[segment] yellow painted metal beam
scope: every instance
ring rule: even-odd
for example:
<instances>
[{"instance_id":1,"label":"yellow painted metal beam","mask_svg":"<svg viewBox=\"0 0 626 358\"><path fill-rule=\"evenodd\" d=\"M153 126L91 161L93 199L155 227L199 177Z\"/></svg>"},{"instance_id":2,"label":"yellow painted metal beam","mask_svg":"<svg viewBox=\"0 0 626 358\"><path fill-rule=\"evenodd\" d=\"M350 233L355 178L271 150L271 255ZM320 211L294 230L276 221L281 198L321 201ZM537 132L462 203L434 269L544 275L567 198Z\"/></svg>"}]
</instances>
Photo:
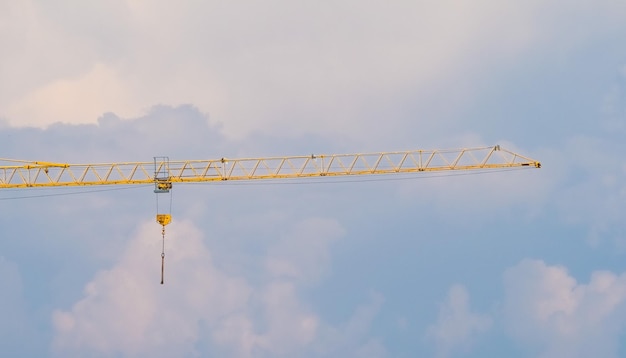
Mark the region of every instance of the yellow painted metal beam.
<instances>
[{"instance_id":1,"label":"yellow painted metal beam","mask_svg":"<svg viewBox=\"0 0 626 358\"><path fill-rule=\"evenodd\" d=\"M11 165L0 165L0 189L15 188L73 186L151 184L155 183L161 187L171 186L171 183L185 183L233 180L256 180L367 175L466 170L482 170L519 167L540 168L540 162L496 146L488 147L442 150L422 150L352 154L313 155L303 156L257 158L171 161L106 163L100 164L75 164L40 162L29 162L14 160L0 159L0 162L11 162ZM159 173L158 178L154 174Z\"/></svg>"}]
</instances>

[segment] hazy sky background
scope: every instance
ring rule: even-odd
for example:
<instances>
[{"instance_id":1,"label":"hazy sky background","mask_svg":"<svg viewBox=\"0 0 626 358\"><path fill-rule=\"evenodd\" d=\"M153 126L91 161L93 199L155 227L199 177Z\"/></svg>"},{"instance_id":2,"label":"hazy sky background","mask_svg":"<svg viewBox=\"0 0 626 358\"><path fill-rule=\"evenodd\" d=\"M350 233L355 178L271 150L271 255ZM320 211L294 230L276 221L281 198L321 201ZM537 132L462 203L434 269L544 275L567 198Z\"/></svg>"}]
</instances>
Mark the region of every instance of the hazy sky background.
<instances>
[{"instance_id":1,"label":"hazy sky background","mask_svg":"<svg viewBox=\"0 0 626 358\"><path fill-rule=\"evenodd\" d=\"M19 357L193 357L216 356L251 357L626 357L626 147L626 2L617 0L563 2L553 1L318 1L0 1L0 157L59 162L149 161L164 154L175 160L467 147L497 144L543 162L543 169L453 176L373 181L182 185L173 188L173 223L166 228L166 285L159 285L161 229L154 221L155 201L152 187L0 190L0 347L4 355Z\"/></svg>"}]
</instances>

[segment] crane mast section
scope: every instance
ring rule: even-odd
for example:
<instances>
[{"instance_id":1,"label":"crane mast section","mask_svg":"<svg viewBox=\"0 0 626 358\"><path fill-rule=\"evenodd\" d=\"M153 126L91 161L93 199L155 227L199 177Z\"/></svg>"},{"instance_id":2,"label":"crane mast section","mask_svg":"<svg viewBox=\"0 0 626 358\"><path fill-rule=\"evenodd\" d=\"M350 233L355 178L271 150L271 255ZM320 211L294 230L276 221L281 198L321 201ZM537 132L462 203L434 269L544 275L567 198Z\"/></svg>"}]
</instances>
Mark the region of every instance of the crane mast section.
<instances>
[{"instance_id":1,"label":"crane mast section","mask_svg":"<svg viewBox=\"0 0 626 358\"><path fill-rule=\"evenodd\" d=\"M241 180L279 179L366 175L464 170L480 170L521 167L540 167L540 162L496 146L488 147L445 150L423 150L350 154L319 155L257 158L201 160L138 162L131 162L100 164L72 164L41 162L29 162L0 159L0 163L11 161L11 165L0 165L0 189L9 188L109 185L125 185L163 183L165 184Z\"/></svg>"}]
</instances>

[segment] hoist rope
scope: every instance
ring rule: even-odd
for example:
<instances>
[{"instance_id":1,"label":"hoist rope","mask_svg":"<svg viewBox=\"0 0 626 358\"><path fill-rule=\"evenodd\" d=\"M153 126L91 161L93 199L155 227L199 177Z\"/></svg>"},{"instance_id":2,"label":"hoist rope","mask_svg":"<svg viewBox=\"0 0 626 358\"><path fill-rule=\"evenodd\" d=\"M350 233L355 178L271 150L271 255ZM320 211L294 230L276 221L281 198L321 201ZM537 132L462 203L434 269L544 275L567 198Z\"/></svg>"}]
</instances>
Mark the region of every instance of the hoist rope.
<instances>
[{"instance_id":1,"label":"hoist rope","mask_svg":"<svg viewBox=\"0 0 626 358\"><path fill-rule=\"evenodd\" d=\"M164 267L165 247L165 226L163 226L162 231L162 243L161 264L162 262L161 271L161 284L164 284Z\"/></svg>"}]
</instances>

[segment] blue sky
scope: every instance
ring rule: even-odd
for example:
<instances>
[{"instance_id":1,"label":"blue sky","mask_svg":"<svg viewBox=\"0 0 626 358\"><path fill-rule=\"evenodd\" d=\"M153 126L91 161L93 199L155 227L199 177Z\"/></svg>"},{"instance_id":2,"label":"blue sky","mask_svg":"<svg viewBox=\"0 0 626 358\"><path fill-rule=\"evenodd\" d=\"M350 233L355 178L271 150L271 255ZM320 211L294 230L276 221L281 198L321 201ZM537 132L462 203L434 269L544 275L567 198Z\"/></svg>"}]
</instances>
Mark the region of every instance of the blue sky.
<instances>
[{"instance_id":1,"label":"blue sky","mask_svg":"<svg viewBox=\"0 0 626 358\"><path fill-rule=\"evenodd\" d=\"M180 185L173 188L173 223L167 227L166 285L160 286L160 227L154 222L155 200L151 187L115 188L111 190L39 189L0 191L0 349L11 356L182 357L222 356L245 357L486 357L626 357L626 185L626 144L626 3L616 0L578 1L565 7L558 1L499 2L417 1L252 2L88 1L88 3L0 0L0 47L0 158L82 163L150 160L163 154L177 160L468 147L497 144L543 162L540 170L358 182Z\"/></svg>"}]
</instances>

